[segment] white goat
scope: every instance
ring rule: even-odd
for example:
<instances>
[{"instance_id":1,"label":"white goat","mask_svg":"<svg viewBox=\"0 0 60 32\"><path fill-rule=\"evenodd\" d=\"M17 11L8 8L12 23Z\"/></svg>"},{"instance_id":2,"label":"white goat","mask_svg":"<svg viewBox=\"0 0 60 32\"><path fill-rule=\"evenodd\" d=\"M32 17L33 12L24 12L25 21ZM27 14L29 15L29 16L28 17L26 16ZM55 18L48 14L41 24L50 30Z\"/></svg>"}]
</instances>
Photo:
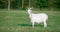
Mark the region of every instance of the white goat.
<instances>
[{"instance_id":1,"label":"white goat","mask_svg":"<svg viewBox=\"0 0 60 32\"><path fill-rule=\"evenodd\" d=\"M44 27L47 27L47 25L46 21L48 18L47 14L43 13L39 13L39 14L32 13L32 11L30 7L27 11L29 15L29 17L32 23L32 27L34 27L34 23L39 23L37 24L42 23L44 23Z\"/></svg>"}]
</instances>

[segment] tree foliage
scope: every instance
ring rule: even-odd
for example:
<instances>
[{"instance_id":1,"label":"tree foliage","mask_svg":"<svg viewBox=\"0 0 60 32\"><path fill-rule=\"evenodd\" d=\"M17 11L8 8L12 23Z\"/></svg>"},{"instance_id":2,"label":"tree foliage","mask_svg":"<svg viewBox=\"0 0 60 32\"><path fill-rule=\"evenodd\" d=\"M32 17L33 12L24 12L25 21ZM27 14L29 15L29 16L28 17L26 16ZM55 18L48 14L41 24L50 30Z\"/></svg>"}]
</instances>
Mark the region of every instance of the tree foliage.
<instances>
[{"instance_id":1,"label":"tree foliage","mask_svg":"<svg viewBox=\"0 0 60 32\"><path fill-rule=\"evenodd\" d=\"M24 1L20 0L10 0L10 7L16 9L14 8L19 8L19 9L23 7L24 8L29 7L29 5L32 7L32 6L36 8L55 8L59 9L60 7L60 0L30 0L30 5L29 2L29 0L22 0ZM0 0L0 8L8 8L8 0ZM23 5L22 6L22 4L23 4Z\"/></svg>"}]
</instances>

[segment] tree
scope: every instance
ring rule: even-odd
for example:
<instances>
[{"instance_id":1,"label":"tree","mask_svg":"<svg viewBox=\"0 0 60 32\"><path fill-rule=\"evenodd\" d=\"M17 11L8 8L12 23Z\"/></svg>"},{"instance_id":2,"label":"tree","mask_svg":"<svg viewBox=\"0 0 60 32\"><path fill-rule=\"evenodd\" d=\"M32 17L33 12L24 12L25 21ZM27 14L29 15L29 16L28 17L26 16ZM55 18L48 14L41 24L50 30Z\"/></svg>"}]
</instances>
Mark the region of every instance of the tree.
<instances>
[{"instance_id":1,"label":"tree","mask_svg":"<svg viewBox=\"0 0 60 32\"><path fill-rule=\"evenodd\" d=\"M24 5L24 0L22 0L22 9Z\"/></svg>"},{"instance_id":2,"label":"tree","mask_svg":"<svg viewBox=\"0 0 60 32\"><path fill-rule=\"evenodd\" d=\"M54 0L48 0L49 4L48 2L49 6L49 9L53 11L53 7L54 3L53 5L54 1L53 3Z\"/></svg>"},{"instance_id":3,"label":"tree","mask_svg":"<svg viewBox=\"0 0 60 32\"><path fill-rule=\"evenodd\" d=\"M8 0L8 11L10 11L10 0Z\"/></svg>"},{"instance_id":4,"label":"tree","mask_svg":"<svg viewBox=\"0 0 60 32\"><path fill-rule=\"evenodd\" d=\"M29 0L29 9L31 6L31 1Z\"/></svg>"},{"instance_id":5,"label":"tree","mask_svg":"<svg viewBox=\"0 0 60 32\"><path fill-rule=\"evenodd\" d=\"M30 7L34 6L32 7L36 8L40 8L38 9L43 8L49 8L51 10L55 8L56 10L56 8L59 9L60 9L60 0L0 0L0 8L8 8L9 11L11 7L12 8L17 9L23 8Z\"/></svg>"}]
</instances>

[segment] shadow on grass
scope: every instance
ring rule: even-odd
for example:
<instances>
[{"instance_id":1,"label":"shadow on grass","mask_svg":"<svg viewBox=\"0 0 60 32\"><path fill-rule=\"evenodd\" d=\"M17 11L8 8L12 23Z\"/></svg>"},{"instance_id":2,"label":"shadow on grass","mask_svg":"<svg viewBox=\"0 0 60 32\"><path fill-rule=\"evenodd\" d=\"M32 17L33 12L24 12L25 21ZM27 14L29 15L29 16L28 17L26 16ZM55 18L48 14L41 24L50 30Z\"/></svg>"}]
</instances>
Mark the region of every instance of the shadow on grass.
<instances>
[{"instance_id":1,"label":"shadow on grass","mask_svg":"<svg viewBox=\"0 0 60 32\"><path fill-rule=\"evenodd\" d=\"M33 25L27 24L18 24L18 26L31 26Z\"/></svg>"},{"instance_id":2,"label":"shadow on grass","mask_svg":"<svg viewBox=\"0 0 60 32\"><path fill-rule=\"evenodd\" d=\"M32 24L18 24L18 26L32 26ZM36 25L33 26L37 27L43 27L43 25L38 25L40 24Z\"/></svg>"}]
</instances>

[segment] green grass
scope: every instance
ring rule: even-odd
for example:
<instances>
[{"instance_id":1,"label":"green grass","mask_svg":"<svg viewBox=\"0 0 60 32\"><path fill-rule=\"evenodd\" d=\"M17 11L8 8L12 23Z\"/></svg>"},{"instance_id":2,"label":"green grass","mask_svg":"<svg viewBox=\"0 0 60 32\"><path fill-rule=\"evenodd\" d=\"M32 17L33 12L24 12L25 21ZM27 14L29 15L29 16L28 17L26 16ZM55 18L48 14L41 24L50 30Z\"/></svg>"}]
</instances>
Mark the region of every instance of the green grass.
<instances>
[{"instance_id":1,"label":"green grass","mask_svg":"<svg viewBox=\"0 0 60 32\"><path fill-rule=\"evenodd\" d=\"M49 17L47 21L48 27L46 28L45 29L42 23L40 24L35 24L35 27L33 29L31 23L28 17L28 15L26 11L20 11L16 10L12 11L6 11L0 10L0 32L60 32L60 11L34 11L34 13L38 13L43 12L47 13Z\"/></svg>"}]
</instances>

